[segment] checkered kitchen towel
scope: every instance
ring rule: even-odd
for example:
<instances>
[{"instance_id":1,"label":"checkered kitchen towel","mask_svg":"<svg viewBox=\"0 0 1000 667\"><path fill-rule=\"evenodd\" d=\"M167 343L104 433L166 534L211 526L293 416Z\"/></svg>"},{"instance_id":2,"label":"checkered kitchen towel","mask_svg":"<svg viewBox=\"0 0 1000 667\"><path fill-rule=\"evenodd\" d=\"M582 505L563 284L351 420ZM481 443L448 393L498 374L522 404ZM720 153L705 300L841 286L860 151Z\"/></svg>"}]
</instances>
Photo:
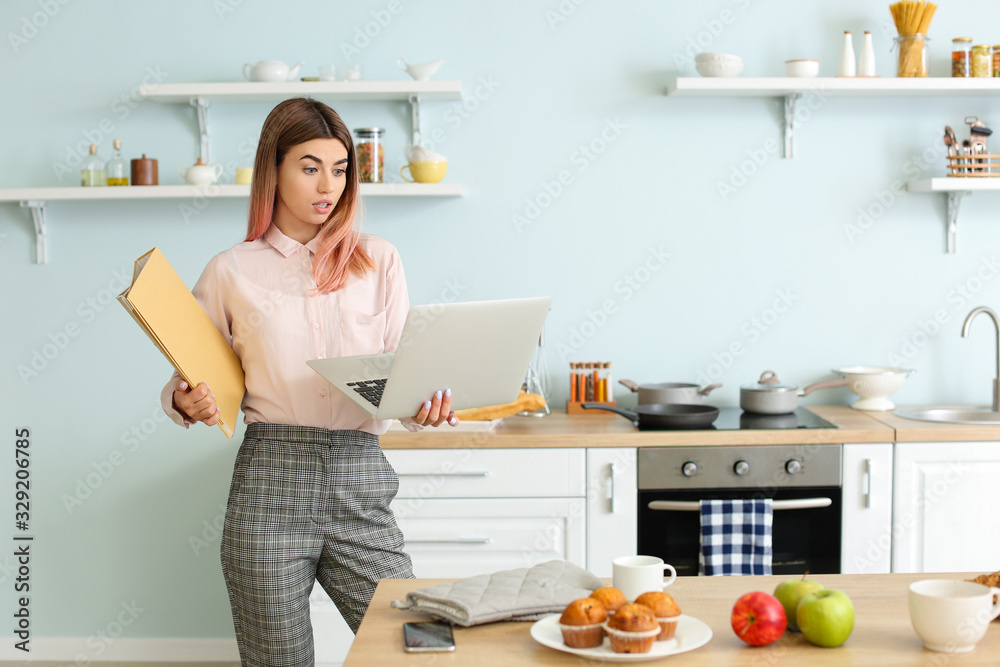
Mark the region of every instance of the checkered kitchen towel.
<instances>
[{"instance_id":1,"label":"checkered kitchen towel","mask_svg":"<svg viewBox=\"0 0 1000 667\"><path fill-rule=\"evenodd\" d=\"M701 546L699 560L699 575L772 575L772 533L773 507L771 498L742 500L700 500L701 526Z\"/></svg>"}]
</instances>

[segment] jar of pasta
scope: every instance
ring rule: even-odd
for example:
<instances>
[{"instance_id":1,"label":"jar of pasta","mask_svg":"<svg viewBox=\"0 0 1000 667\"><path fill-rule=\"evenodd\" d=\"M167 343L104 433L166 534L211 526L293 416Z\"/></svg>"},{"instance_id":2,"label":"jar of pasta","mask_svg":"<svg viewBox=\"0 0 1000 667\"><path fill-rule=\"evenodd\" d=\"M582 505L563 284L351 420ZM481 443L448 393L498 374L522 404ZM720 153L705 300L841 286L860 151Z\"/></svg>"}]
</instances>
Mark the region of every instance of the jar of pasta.
<instances>
[{"instance_id":1,"label":"jar of pasta","mask_svg":"<svg viewBox=\"0 0 1000 667\"><path fill-rule=\"evenodd\" d=\"M383 128L372 127L370 128L357 128L353 130L357 138L355 149L356 150L358 175L360 183L384 183L384 163Z\"/></svg>"},{"instance_id":2,"label":"jar of pasta","mask_svg":"<svg viewBox=\"0 0 1000 667\"><path fill-rule=\"evenodd\" d=\"M993 58L991 45L986 44L981 45L977 45L972 48L972 77L992 77L992 64Z\"/></svg>"}]
</instances>

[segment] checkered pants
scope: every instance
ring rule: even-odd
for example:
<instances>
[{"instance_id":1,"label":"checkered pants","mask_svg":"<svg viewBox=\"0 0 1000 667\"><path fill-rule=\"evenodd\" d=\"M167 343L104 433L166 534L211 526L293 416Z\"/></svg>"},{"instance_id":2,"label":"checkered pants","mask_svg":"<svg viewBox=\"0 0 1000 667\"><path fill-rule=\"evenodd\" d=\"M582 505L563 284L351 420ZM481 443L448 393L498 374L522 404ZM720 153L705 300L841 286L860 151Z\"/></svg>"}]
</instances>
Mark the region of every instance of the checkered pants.
<instances>
[{"instance_id":1,"label":"checkered pants","mask_svg":"<svg viewBox=\"0 0 1000 667\"><path fill-rule=\"evenodd\" d=\"M380 450L378 436L354 430L332 431L318 428L257 423L250 424L236 460L227 509L221 549L222 566L230 599L241 660L244 666L313 666L314 648L309 612L309 595L317 578L353 631L357 629L380 578L411 578L411 560L403 550L403 537L388 506L398 490L398 478Z\"/></svg>"}]
</instances>

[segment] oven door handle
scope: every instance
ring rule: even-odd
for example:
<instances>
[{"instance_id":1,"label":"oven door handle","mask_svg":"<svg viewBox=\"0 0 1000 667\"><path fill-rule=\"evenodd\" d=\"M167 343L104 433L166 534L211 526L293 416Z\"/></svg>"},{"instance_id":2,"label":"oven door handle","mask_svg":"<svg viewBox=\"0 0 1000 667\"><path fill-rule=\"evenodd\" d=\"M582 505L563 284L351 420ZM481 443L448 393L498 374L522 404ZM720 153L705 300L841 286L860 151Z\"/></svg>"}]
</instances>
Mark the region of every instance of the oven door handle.
<instances>
[{"instance_id":1,"label":"oven door handle","mask_svg":"<svg viewBox=\"0 0 1000 667\"><path fill-rule=\"evenodd\" d=\"M832 502L831 498L819 497L787 500L774 500L772 504L773 510L789 510L822 508L830 506ZM700 503L696 501L652 501L648 503L648 508L652 510L673 511L700 511Z\"/></svg>"}]
</instances>

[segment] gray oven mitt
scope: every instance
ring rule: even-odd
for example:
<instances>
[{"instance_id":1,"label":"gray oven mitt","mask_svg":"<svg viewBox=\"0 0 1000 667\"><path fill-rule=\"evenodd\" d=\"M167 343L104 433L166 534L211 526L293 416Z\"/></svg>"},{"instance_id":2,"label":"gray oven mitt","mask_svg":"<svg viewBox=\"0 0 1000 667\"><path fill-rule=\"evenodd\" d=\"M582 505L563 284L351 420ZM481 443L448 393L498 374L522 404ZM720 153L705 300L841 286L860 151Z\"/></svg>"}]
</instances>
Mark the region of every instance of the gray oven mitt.
<instances>
[{"instance_id":1,"label":"gray oven mitt","mask_svg":"<svg viewBox=\"0 0 1000 667\"><path fill-rule=\"evenodd\" d=\"M586 570L566 561L553 560L528 568L508 570L476 576L413 591L407 594L405 601L391 601L392 607L408 611L427 614L466 627L498 621L525 621L536 620L552 613L561 612L570 601L589 596L592 591L604 585L601 580Z\"/></svg>"}]
</instances>

